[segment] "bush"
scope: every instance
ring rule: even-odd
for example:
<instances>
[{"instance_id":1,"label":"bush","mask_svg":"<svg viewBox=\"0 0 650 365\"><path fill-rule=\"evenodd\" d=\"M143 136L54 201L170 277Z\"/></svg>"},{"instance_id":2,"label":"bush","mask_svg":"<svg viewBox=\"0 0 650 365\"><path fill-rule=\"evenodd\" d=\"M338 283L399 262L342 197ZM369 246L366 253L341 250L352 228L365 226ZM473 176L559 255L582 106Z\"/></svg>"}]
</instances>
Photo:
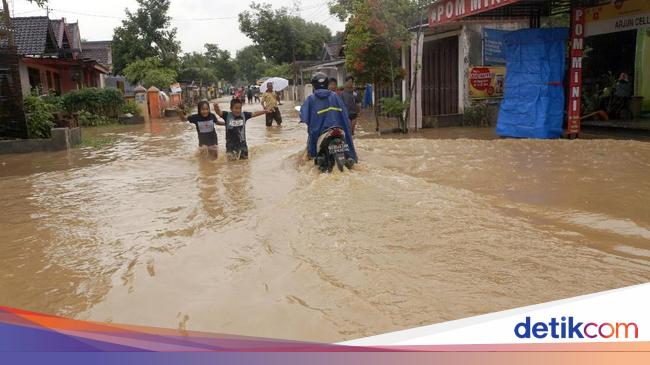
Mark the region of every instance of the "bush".
<instances>
[{"instance_id":1,"label":"bush","mask_svg":"<svg viewBox=\"0 0 650 365\"><path fill-rule=\"evenodd\" d=\"M472 126L481 127L492 126L495 120L496 114L496 106L491 105L486 102L480 102L476 104L469 107L465 108L463 116L463 126Z\"/></svg>"},{"instance_id":2,"label":"bush","mask_svg":"<svg viewBox=\"0 0 650 365\"><path fill-rule=\"evenodd\" d=\"M115 88L108 88L104 89L96 88L87 88L76 90L65 95L62 99L65 109L70 112L78 112L83 110L93 114L109 118L117 117L124 104L123 96L121 91Z\"/></svg>"},{"instance_id":3,"label":"bush","mask_svg":"<svg viewBox=\"0 0 650 365\"><path fill-rule=\"evenodd\" d=\"M56 108L52 105L47 103L39 97L33 96L29 96L25 98L24 104L28 128L29 138L49 138L51 135L51 129L54 125L53 120L54 120L53 113Z\"/></svg>"},{"instance_id":4,"label":"bush","mask_svg":"<svg viewBox=\"0 0 650 365\"><path fill-rule=\"evenodd\" d=\"M139 116L141 115L141 111L139 107L135 101L130 99L126 101L122 108L122 114L131 114L135 116Z\"/></svg>"},{"instance_id":5,"label":"bush","mask_svg":"<svg viewBox=\"0 0 650 365\"><path fill-rule=\"evenodd\" d=\"M81 126L89 127L93 127L111 124L115 122L114 121L104 116L94 114L89 112L85 110L78 111L78 121Z\"/></svg>"},{"instance_id":6,"label":"bush","mask_svg":"<svg viewBox=\"0 0 650 365\"><path fill-rule=\"evenodd\" d=\"M408 103L401 100L401 98L396 96L391 97L385 97L380 99L381 110L386 116L398 118L399 123L399 127L402 131L406 131L406 127L404 119L404 113L407 107L408 107Z\"/></svg>"}]
</instances>

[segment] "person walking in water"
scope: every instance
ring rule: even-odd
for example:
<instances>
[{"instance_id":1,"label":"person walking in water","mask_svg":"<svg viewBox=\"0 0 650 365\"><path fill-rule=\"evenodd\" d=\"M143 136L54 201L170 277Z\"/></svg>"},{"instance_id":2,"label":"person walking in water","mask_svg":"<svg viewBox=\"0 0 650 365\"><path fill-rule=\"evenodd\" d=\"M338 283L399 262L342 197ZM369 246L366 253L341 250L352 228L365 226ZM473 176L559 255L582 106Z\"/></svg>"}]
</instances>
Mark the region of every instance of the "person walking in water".
<instances>
[{"instance_id":1,"label":"person walking in water","mask_svg":"<svg viewBox=\"0 0 650 365\"><path fill-rule=\"evenodd\" d=\"M247 99L249 104L252 104L253 102L253 89L250 87L248 87L247 90Z\"/></svg>"},{"instance_id":2,"label":"person walking in water","mask_svg":"<svg viewBox=\"0 0 650 365\"><path fill-rule=\"evenodd\" d=\"M278 98L273 88L273 83L269 82L267 85L267 90L262 96L261 100L262 106L266 111L266 126L271 127L274 119L279 127L282 123L282 117L278 105L279 103Z\"/></svg>"},{"instance_id":3,"label":"person walking in water","mask_svg":"<svg viewBox=\"0 0 650 365\"><path fill-rule=\"evenodd\" d=\"M199 101L197 109L198 113L192 115L188 118L184 109L180 109L180 118L184 121L186 120L196 126L197 134L198 134L199 146L207 148L208 153L211 159L216 160L218 157L218 142L215 124L223 125L224 123L219 121L215 115L210 112L210 107L208 101Z\"/></svg>"},{"instance_id":4,"label":"person walking in water","mask_svg":"<svg viewBox=\"0 0 650 365\"><path fill-rule=\"evenodd\" d=\"M266 111L246 112L242 112L242 101L238 99L232 99L230 103L230 112L221 110L218 103L214 103L214 111L225 121L226 131L226 147L227 157L229 160L248 159L248 148L246 138L246 124L251 119L266 114Z\"/></svg>"}]
</instances>

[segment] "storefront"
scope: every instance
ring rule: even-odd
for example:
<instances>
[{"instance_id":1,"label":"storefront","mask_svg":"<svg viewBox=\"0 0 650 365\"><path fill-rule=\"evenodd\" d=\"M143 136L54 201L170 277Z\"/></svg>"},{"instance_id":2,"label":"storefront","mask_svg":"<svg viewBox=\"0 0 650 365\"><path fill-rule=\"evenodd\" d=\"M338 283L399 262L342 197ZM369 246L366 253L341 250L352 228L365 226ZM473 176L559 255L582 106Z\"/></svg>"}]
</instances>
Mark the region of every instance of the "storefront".
<instances>
[{"instance_id":1,"label":"storefront","mask_svg":"<svg viewBox=\"0 0 650 365\"><path fill-rule=\"evenodd\" d=\"M600 111L606 112L609 119L619 120L642 119L650 118L650 78L650 0L628 0L620 2L613 2L598 6L584 9L585 36L584 43L586 52L583 57L584 72L583 77L583 114L587 115Z\"/></svg>"},{"instance_id":2,"label":"storefront","mask_svg":"<svg viewBox=\"0 0 650 365\"><path fill-rule=\"evenodd\" d=\"M423 25L423 34L418 45L414 40L411 46L411 68L418 62L422 67L417 77L409 123L409 129L438 125L445 125L444 121L458 119L465 110L479 102L498 103L502 84L499 74L506 62L500 53L499 32L550 26L570 27L570 50L566 62L565 92L567 96L565 125L568 136L579 135L581 121L585 116L613 100L609 95L614 93L618 84L619 91L629 88L626 99L615 99L618 105L624 104L622 110L612 110L612 118L643 118L650 109L650 0L438 0L430 6L428 24ZM624 81L627 76L629 84L620 86Z\"/></svg>"}]
</instances>

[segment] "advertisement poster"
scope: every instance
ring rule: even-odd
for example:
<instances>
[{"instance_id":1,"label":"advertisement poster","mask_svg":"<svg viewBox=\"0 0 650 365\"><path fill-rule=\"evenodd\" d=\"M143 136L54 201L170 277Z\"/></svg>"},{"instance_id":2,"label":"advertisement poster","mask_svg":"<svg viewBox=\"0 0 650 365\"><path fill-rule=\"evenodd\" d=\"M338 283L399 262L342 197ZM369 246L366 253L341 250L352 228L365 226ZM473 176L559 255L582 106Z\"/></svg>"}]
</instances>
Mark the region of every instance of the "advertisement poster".
<instances>
[{"instance_id":1,"label":"advertisement poster","mask_svg":"<svg viewBox=\"0 0 650 365\"><path fill-rule=\"evenodd\" d=\"M492 98L498 98L503 97L506 67L471 67L468 74L469 88L469 94L471 98L479 99Z\"/></svg>"},{"instance_id":2,"label":"advertisement poster","mask_svg":"<svg viewBox=\"0 0 650 365\"><path fill-rule=\"evenodd\" d=\"M485 28L483 32L484 47L483 48L483 61L484 65L505 65L506 62L504 50L504 37L509 31L494 29L489 29Z\"/></svg>"}]
</instances>

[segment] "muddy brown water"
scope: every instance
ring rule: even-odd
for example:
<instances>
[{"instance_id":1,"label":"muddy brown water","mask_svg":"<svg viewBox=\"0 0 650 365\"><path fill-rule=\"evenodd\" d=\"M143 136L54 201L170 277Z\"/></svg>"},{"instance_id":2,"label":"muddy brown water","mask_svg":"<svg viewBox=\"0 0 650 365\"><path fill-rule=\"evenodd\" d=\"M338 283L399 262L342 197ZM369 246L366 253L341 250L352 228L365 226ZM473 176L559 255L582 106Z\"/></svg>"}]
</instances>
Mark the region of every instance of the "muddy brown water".
<instances>
[{"instance_id":1,"label":"muddy brown water","mask_svg":"<svg viewBox=\"0 0 650 365\"><path fill-rule=\"evenodd\" d=\"M443 139L403 138L358 138L357 143L362 162L352 173L321 175L304 159L305 127L297 124L297 114L285 105L285 126L265 129L263 117L248 122L250 161L226 162L222 155L215 163L198 156L194 127L171 119L144 126L100 128L85 133L115 141L107 146L80 148L67 152L0 156L0 304L80 319L316 341L341 341L650 281L650 143L620 140L549 141L448 138L453 130L440 131ZM218 130L222 150L224 133Z\"/></svg>"}]
</instances>

